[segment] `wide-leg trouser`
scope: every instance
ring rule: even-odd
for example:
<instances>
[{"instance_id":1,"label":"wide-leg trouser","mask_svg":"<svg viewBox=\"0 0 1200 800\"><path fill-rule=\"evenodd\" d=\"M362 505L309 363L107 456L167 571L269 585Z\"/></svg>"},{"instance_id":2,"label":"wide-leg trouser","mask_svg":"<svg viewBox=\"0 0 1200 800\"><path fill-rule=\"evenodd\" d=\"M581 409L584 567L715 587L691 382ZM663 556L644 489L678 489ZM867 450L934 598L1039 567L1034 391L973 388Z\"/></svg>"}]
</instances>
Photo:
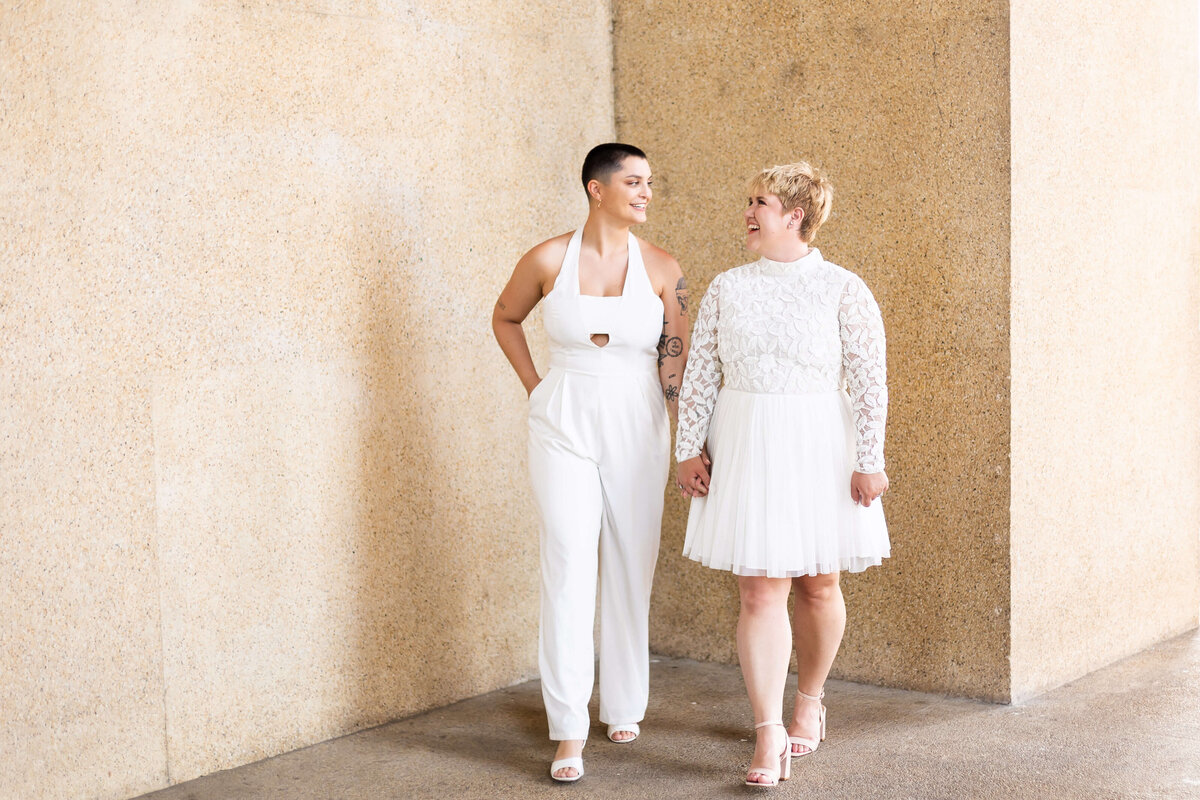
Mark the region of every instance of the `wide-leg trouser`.
<instances>
[{"instance_id":1,"label":"wide-leg trouser","mask_svg":"<svg viewBox=\"0 0 1200 800\"><path fill-rule=\"evenodd\" d=\"M642 721L648 701L648 615L652 580L659 547L665 484L669 467L669 425L656 373L593 374L552 368L530 397L529 463L535 500L541 516L541 612L539 638L539 666L551 740L587 739L589 727L588 704L594 684L595 656L593 632L599 574L600 652L600 722L622 724Z\"/></svg>"}]
</instances>

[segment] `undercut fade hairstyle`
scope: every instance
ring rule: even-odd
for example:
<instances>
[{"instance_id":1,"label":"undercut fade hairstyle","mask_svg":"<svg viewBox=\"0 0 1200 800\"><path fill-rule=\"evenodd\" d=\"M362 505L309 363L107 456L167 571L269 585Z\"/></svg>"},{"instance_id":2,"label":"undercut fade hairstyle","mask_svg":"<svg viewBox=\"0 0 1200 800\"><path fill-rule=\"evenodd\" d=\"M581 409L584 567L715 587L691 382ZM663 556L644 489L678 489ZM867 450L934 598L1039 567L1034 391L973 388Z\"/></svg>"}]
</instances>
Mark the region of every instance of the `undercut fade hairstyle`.
<instances>
[{"instance_id":1,"label":"undercut fade hairstyle","mask_svg":"<svg viewBox=\"0 0 1200 800\"><path fill-rule=\"evenodd\" d=\"M646 159L646 154L640 149L632 145L615 142L611 142L598 145L592 148L585 157L581 171L582 183L586 194L588 183L592 180L596 180L602 183L607 183L612 173L619 169L624 160L630 156ZM589 203L592 198L588 192Z\"/></svg>"},{"instance_id":2,"label":"undercut fade hairstyle","mask_svg":"<svg viewBox=\"0 0 1200 800\"><path fill-rule=\"evenodd\" d=\"M833 194L833 185L806 161L798 162L764 169L749 182L747 187L750 195L768 193L779 198L786 212L799 207L804 213L798 236L806 243L812 242L818 230L828 219L831 213Z\"/></svg>"}]
</instances>

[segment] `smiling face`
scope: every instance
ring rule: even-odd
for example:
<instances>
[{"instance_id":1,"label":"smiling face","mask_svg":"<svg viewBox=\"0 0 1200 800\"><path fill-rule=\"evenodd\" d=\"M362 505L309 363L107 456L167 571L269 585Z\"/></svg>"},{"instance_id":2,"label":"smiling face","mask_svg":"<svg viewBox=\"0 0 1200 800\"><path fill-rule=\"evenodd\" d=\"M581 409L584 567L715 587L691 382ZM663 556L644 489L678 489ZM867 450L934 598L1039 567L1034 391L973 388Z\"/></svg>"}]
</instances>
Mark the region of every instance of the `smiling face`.
<instances>
[{"instance_id":1,"label":"smiling face","mask_svg":"<svg viewBox=\"0 0 1200 800\"><path fill-rule=\"evenodd\" d=\"M747 227L747 247L752 251L768 257L784 249L794 248L799 240L800 223L803 218L803 211L799 208L785 210L779 197L759 190L751 193L743 216Z\"/></svg>"},{"instance_id":2,"label":"smiling face","mask_svg":"<svg viewBox=\"0 0 1200 800\"><path fill-rule=\"evenodd\" d=\"M652 197L652 177L647 159L629 155L621 163L619 167L610 174L606 183L595 179L589 182L588 189L593 201L599 201L598 212L608 214L626 225L638 224L646 221L646 209Z\"/></svg>"}]
</instances>

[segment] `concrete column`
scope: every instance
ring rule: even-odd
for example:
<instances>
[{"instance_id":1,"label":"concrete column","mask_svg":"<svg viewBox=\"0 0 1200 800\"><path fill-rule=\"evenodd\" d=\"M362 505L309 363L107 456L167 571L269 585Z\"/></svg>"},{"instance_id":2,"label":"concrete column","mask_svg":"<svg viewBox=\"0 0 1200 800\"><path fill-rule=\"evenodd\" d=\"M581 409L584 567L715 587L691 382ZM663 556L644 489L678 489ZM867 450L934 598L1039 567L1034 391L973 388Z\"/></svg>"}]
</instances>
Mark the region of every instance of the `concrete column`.
<instances>
[{"instance_id":1,"label":"concrete column","mask_svg":"<svg viewBox=\"0 0 1200 800\"><path fill-rule=\"evenodd\" d=\"M1011 285L1012 511L1010 539L1013 697L1032 695L1195 626L1200 598L1200 479L1200 141L1196 2L1092 4L1080 1L1048 4L1022 0L1011 3L1012 211Z\"/></svg>"},{"instance_id":2,"label":"concrete column","mask_svg":"<svg viewBox=\"0 0 1200 800\"><path fill-rule=\"evenodd\" d=\"M984 4L698 3L615 4L616 111L619 136L648 150L660 189L645 235L680 258L697 299L715 273L754 259L740 244L744 181L762 166L805 158L823 168L836 187L833 216L816 241L827 258L862 275L880 300L888 328L892 400L887 455L893 488L886 503L894 550L885 567L844 579L851 621L835 673L842 678L1005 701L1061 683L1198 622L1200 495L1193 473L1200 464L1197 315L1196 32L1194 5L1175 4L1148 16L1132 3L1114 16L1081 4ZM669 504L655 605L654 647L666 653L733 661L737 602L733 579L678 558L686 510L676 498Z\"/></svg>"}]
</instances>

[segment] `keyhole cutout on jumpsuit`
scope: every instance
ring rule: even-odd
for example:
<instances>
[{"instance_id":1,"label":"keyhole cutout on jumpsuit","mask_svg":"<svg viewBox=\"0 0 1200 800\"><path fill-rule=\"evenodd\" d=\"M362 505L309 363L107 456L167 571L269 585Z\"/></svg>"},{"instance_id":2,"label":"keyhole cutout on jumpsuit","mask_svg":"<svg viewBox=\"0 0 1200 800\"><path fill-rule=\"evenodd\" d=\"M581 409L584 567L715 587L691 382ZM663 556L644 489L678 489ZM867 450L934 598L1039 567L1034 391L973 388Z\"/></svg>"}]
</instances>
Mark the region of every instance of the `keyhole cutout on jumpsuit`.
<instances>
[{"instance_id":1,"label":"keyhole cutout on jumpsuit","mask_svg":"<svg viewBox=\"0 0 1200 800\"><path fill-rule=\"evenodd\" d=\"M585 283L577 264L575 280L581 297L606 301L615 300L619 303L621 299L625 296L630 274L629 263L627 254L624 272L619 285L619 293L614 294L611 286L601 286L600 294L590 294L582 291ZM610 342L610 335L606 333L590 333L589 337L591 342L598 348L603 348ZM587 288L596 288L592 285Z\"/></svg>"}]
</instances>

